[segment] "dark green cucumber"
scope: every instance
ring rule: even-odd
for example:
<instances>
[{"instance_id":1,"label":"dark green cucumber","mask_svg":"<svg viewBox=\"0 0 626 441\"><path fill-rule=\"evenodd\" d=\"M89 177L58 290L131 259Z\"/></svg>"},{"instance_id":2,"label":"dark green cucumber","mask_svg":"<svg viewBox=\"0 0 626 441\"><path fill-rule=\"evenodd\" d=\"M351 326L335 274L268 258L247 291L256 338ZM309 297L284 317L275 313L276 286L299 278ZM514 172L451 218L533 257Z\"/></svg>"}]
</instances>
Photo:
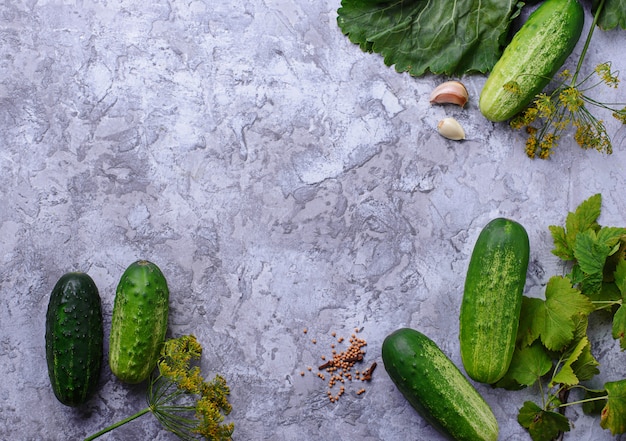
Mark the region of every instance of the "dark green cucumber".
<instances>
[{"instance_id":1,"label":"dark green cucumber","mask_svg":"<svg viewBox=\"0 0 626 441\"><path fill-rule=\"evenodd\" d=\"M529 241L527 233L523 226L516 222L505 218L496 218L487 224L480 233L473 250L468 267L460 313L460 347L462 361L466 372L474 380L490 384L497 382L507 372L513 353L518 326L529 258Z\"/></svg>"},{"instance_id":2,"label":"dark green cucumber","mask_svg":"<svg viewBox=\"0 0 626 441\"><path fill-rule=\"evenodd\" d=\"M498 423L490 407L479 393L456 366L431 339L418 331L408 328L402 328L386 336L382 346L382 357L385 369L398 389L413 407L434 427L452 439L460 441L496 441L498 436Z\"/></svg>"},{"instance_id":3,"label":"dark green cucumber","mask_svg":"<svg viewBox=\"0 0 626 441\"><path fill-rule=\"evenodd\" d=\"M54 393L59 401L68 406L79 406L88 400L97 390L103 357L103 323L100 294L91 276L81 272L71 272L63 275L57 282L52 291L47 307L45 341L48 372Z\"/></svg>"},{"instance_id":4,"label":"dark green cucumber","mask_svg":"<svg viewBox=\"0 0 626 441\"><path fill-rule=\"evenodd\" d=\"M169 309L169 291L166 280L158 266L146 260L140 260L130 265L123 274L117 288L112 317L109 351L109 362L112 372L121 380L128 383L138 383L146 379L155 368L166 335Z\"/></svg>"},{"instance_id":5,"label":"dark green cucumber","mask_svg":"<svg viewBox=\"0 0 626 441\"><path fill-rule=\"evenodd\" d=\"M510 119L530 104L537 94L541 93L564 63L575 47L580 37L584 22L584 11L578 0L545 0L529 17L507 46L488 77L479 97L479 107L482 114L488 119L495 122L504 121Z\"/></svg>"}]
</instances>

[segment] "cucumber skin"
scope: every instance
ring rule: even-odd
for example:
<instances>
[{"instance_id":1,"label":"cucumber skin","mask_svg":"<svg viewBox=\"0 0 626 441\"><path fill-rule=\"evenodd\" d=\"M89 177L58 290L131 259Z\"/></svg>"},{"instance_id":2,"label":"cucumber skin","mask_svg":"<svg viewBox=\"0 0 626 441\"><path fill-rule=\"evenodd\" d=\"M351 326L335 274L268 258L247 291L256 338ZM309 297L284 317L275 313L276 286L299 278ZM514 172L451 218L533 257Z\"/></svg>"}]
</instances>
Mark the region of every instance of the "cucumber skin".
<instances>
[{"instance_id":1,"label":"cucumber skin","mask_svg":"<svg viewBox=\"0 0 626 441\"><path fill-rule=\"evenodd\" d=\"M90 276L81 272L71 272L63 275L54 286L49 300L46 318L45 344L48 373L55 396L64 405L75 407L84 403L97 391L103 357L103 324L101 300L97 287Z\"/></svg>"},{"instance_id":2,"label":"cucumber skin","mask_svg":"<svg viewBox=\"0 0 626 441\"><path fill-rule=\"evenodd\" d=\"M501 57L494 66L483 87L479 100L479 110L489 121L498 122L510 119L531 103L537 94L541 93L575 48L583 29L584 19L584 9L577 0L545 0L529 17L504 50ZM514 81L519 85L520 95L505 90L504 85Z\"/></svg>"},{"instance_id":3,"label":"cucumber skin","mask_svg":"<svg viewBox=\"0 0 626 441\"><path fill-rule=\"evenodd\" d=\"M451 439L459 441L496 441L498 437L498 423L490 407L453 362L449 359L431 339L418 331L408 328L401 328L388 335L382 343L382 357L385 369L398 389L416 411L438 430Z\"/></svg>"},{"instance_id":4,"label":"cucumber skin","mask_svg":"<svg viewBox=\"0 0 626 441\"><path fill-rule=\"evenodd\" d=\"M459 331L461 357L466 373L473 379L482 383L493 384L503 377L509 367L514 350L530 253L528 234L522 225L510 219L496 218L489 222L480 233L473 250L468 268L461 307Z\"/></svg>"},{"instance_id":5,"label":"cucumber skin","mask_svg":"<svg viewBox=\"0 0 626 441\"><path fill-rule=\"evenodd\" d=\"M138 260L129 266L123 274L117 287L113 310L109 348L109 363L111 370L117 378L124 382L132 384L139 383L147 379L156 366L165 337L169 310L169 291L166 280L158 266L151 262L144 260Z\"/></svg>"}]
</instances>

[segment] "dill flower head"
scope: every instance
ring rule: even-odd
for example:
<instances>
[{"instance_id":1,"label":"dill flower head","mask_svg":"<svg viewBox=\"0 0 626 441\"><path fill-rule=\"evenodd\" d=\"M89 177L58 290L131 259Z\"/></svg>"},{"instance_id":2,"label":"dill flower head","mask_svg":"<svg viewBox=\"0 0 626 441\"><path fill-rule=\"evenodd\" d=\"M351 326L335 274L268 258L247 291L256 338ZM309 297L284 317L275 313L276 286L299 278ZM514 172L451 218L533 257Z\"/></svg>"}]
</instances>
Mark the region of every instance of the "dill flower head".
<instances>
[{"instance_id":1,"label":"dill flower head","mask_svg":"<svg viewBox=\"0 0 626 441\"><path fill-rule=\"evenodd\" d=\"M611 63L606 62L600 64L596 66L595 71L598 76L599 76L603 83L610 87L617 88L619 84L619 80L618 73L611 70Z\"/></svg>"},{"instance_id":2,"label":"dill flower head","mask_svg":"<svg viewBox=\"0 0 626 441\"><path fill-rule=\"evenodd\" d=\"M155 377L151 383L147 401L152 411L166 429L174 433L182 440L191 440L202 439L220 441L230 441L234 428L234 423L223 424L224 416L229 414L232 408L227 398L230 392L225 379L218 374L211 382L204 379L198 366L192 366L192 362L199 360L202 353L202 347L193 335L187 335L174 339L170 339L164 343L158 365L159 375Z\"/></svg>"},{"instance_id":3,"label":"dill flower head","mask_svg":"<svg viewBox=\"0 0 626 441\"><path fill-rule=\"evenodd\" d=\"M593 149L608 154L612 154L612 142L603 121L599 119L588 109L592 106L610 111L613 117L622 123L626 125L626 107L617 110L610 105L595 100L588 96L587 92L601 83L616 88L619 82L618 74L612 71L610 63L602 63L596 67L594 73L599 77L600 82L587 87L587 82L591 80L591 75L576 83L576 75L572 75L567 71L563 71L559 76L563 81L570 80L570 84L563 83L550 93L541 93L537 95L531 105L510 121L510 126L514 129L518 130L526 127L528 137L525 146L527 157L545 159L550 157L565 131L571 126L574 130L573 138L582 149ZM509 86L513 92L516 83L512 82Z\"/></svg>"},{"instance_id":4,"label":"dill flower head","mask_svg":"<svg viewBox=\"0 0 626 441\"><path fill-rule=\"evenodd\" d=\"M566 87L560 91L558 98L560 104L564 107L570 112L574 113L579 111L584 104L583 96L581 91L575 87Z\"/></svg>"},{"instance_id":5,"label":"dill flower head","mask_svg":"<svg viewBox=\"0 0 626 441\"><path fill-rule=\"evenodd\" d=\"M626 124L626 107L624 107L624 108L620 110L616 110L616 111L612 113L612 116L623 124Z\"/></svg>"}]
</instances>

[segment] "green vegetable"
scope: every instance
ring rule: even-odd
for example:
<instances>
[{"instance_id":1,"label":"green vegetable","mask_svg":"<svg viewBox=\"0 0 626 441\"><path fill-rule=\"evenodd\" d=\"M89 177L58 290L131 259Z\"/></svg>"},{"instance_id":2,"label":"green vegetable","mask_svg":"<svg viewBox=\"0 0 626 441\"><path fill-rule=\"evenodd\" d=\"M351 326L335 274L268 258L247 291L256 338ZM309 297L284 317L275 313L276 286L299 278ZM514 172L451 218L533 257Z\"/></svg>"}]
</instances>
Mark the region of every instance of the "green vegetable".
<instances>
[{"instance_id":1,"label":"green vegetable","mask_svg":"<svg viewBox=\"0 0 626 441\"><path fill-rule=\"evenodd\" d=\"M462 361L468 375L476 381L492 384L504 376L508 369L514 350L529 258L529 240L525 228L515 221L503 218L497 218L488 223L481 232L475 244L468 268L460 314L460 345Z\"/></svg>"},{"instance_id":2,"label":"green vegetable","mask_svg":"<svg viewBox=\"0 0 626 441\"><path fill-rule=\"evenodd\" d=\"M456 366L431 339L418 331L404 327L385 337L382 347L382 357L386 371L399 390L412 406L431 424L443 433L456 440L479 441L496 441L498 436L498 424L489 406Z\"/></svg>"},{"instance_id":3,"label":"green vegetable","mask_svg":"<svg viewBox=\"0 0 626 441\"><path fill-rule=\"evenodd\" d=\"M519 12L518 2L514 0L469 0L465 1L445 0L432 1L418 0L408 1L342 0L337 19L338 25L351 42L358 44L363 51L379 53L387 66L394 66L397 72L407 72L417 77L430 72L437 74L456 75L472 72L487 72L495 65L506 43L510 26L514 18Z\"/></svg>"},{"instance_id":4,"label":"green vegetable","mask_svg":"<svg viewBox=\"0 0 626 441\"><path fill-rule=\"evenodd\" d=\"M101 307L101 301L97 287L89 275L81 272L65 273L58 281L51 292L46 317L45 343L48 371L54 394L61 403L70 406L77 406L87 401L96 391L99 380L103 355L103 323Z\"/></svg>"},{"instance_id":5,"label":"green vegetable","mask_svg":"<svg viewBox=\"0 0 626 441\"><path fill-rule=\"evenodd\" d=\"M578 0L545 0L530 16L505 49L501 57L495 65L484 86L479 99L479 109L487 119L495 122L508 120L524 109L533 99L540 92L545 88L576 46L582 32L584 20L584 11Z\"/></svg>"},{"instance_id":6,"label":"green vegetable","mask_svg":"<svg viewBox=\"0 0 626 441\"><path fill-rule=\"evenodd\" d=\"M111 370L120 380L130 383L138 383L148 378L150 374L156 365L161 347L164 341L167 329L169 292L166 280L161 271L155 264L145 260L139 260L128 267L122 276L117 288L113 311L110 337L109 360Z\"/></svg>"}]
</instances>

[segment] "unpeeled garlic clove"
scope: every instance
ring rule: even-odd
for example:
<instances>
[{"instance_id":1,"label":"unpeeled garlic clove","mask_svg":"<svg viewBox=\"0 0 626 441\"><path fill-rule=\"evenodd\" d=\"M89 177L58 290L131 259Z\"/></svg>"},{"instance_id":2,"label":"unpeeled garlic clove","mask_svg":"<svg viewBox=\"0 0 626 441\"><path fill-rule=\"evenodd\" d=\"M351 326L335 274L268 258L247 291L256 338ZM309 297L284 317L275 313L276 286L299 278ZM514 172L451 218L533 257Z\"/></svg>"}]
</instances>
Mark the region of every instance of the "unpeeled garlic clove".
<instances>
[{"instance_id":1,"label":"unpeeled garlic clove","mask_svg":"<svg viewBox=\"0 0 626 441\"><path fill-rule=\"evenodd\" d=\"M449 103L458 105L462 108L469 101L469 95L467 89L460 81L452 80L443 83L436 87L432 92L430 96L430 103L444 104Z\"/></svg>"},{"instance_id":2,"label":"unpeeled garlic clove","mask_svg":"<svg viewBox=\"0 0 626 441\"><path fill-rule=\"evenodd\" d=\"M451 117L447 117L438 122L437 129L439 134L449 139L454 140L465 140L465 133L463 128L457 120Z\"/></svg>"}]
</instances>

